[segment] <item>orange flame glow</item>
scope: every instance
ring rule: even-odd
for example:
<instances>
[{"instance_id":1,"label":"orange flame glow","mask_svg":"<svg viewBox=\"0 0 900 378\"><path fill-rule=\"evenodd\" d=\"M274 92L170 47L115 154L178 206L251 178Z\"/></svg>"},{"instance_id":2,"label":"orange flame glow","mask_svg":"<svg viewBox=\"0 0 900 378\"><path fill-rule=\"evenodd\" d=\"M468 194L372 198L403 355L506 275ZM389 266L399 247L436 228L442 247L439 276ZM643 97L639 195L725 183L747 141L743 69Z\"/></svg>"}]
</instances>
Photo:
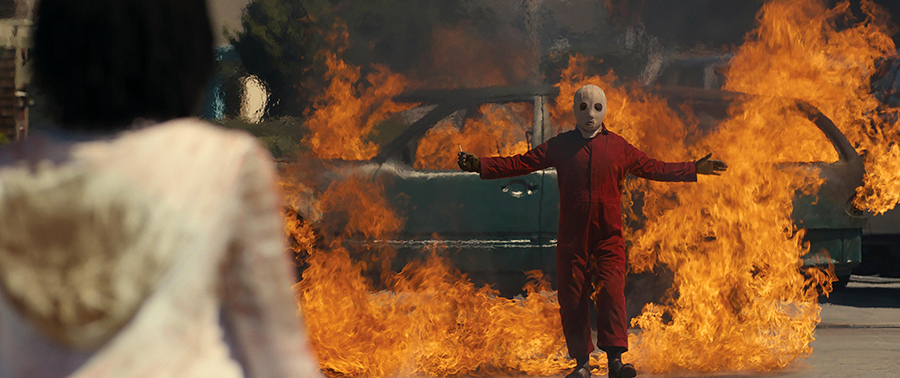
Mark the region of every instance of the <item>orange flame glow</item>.
<instances>
[{"instance_id":1,"label":"orange flame glow","mask_svg":"<svg viewBox=\"0 0 900 378\"><path fill-rule=\"evenodd\" d=\"M365 160L376 156L379 147L374 143L367 140L377 123L383 121L387 115L407 109L412 105L395 103L390 99L403 91L407 83L403 77L392 73L385 67L375 65L374 72L367 75L364 82L360 83L361 76L360 68L346 63L339 56L346 49L340 46L334 51L323 52L327 68L326 79L329 84L326 90L314 100L314 110L306 121L311 134L302 141L321 159ZM349 37L345 27L344 31L331 37L332 43L345 46Z\"/></svg>"},{"instance_id":2,"label":"orange flame glow","mask_svg":"<svg viewBox=\"0 0 900 378\"><path fill-rule=\"evenodd\" d=\"M605 88L609 102L607 126L653 156L670 161L692 160L711 151L731 166L727 174L710 179L702 178L698 184L677 184L637 181L627 183L626 203L636 189L644 193L644 227L630 235L633 245L629 252L630 268L637 273L664 264L674 272L676 296L661 305L651 305L632 323L643 331L631 340L633 348L624 358L635 362L639 368L657 373L681 369L699 371L734 370L766 370L781 367L807 352L818 317L815 288L828 280L819 274L807 279L799 271L800 256L807 252L790 216L795 189L812 193L821 183L815 171L779 168L774 163L814 161L824 158L836 159L836 153L822 154L829 141L785 100L752 100L733 110L730 118L709 135L700 135L695 124L685 122L661 100L636 87L617 86L615 75L584 77L584 59L573 57L560 85L560 100L569 99L577 88L590 82ZM553 111L556 123L571 124L571 103L559 101ZM789 140L784 139L787 130L769 124L792 125ZM796 148L796 137L808 143Z\"/></svg>"},{"instance_id":3,"label":"orange flame glow","mask_svg":"<svg viewBox=\"0 0 900 378\"><path fill-rule=\"evenodd\" d=\"M308 255L302 281L294 286L298 302L303 309L312 344L322 367L328 373L352 376L377 377L418 373L434 376L462 374L481 374L513 371L541 375L558 372L569 363L562 352L564 343L559 324L558 306L555 295L539 272L531 272L532 282L526 286L527 295L523 298L509 299L501 297L489 287L476 287L432 251L425 263L412 263L387 280L387 289L376 291L362 273L365 262L351 256L351 252L341 246L339 238L320 246L307 242L294 243L302 254ZM321 197L327 211L351 214L345 233L375 232L369 236L377 238L397 230L400 219L387 208L377 185L363 179L349 179L331 186ZM315 240L312 229L295 221L287 230L294 240L303 241Z\"/></svg>"},{"instance_id":4,"label":"orange flame glow","mask_svg":"<svg viewBox=\"0 0 900 378\"><path fill-rule=\"evenodd\" d=\"M900 151L900 127L866 90L875 59L894 54L881 11L864 1L864 21L851 23L847 1L830 10L816 0L768 1L759 16L760 26L738 50L727 71L727 89L759 95L730 108L728 118L712 130L702 130L689 109L672 110L665 101L636 86L622 85L612 72L602 76L587 76L586 59L573 56L558 85L561 94L551 111L554 123L564 129L574 124L570 99L578 87L590 83L603 87L609 100L606 125L652 157L668 161L690 161L712 152L731 167L721 177L701 177L698 183L663 183L634 180L627 182L623 200L629 205L638 192L642 194L642 228L629 231L629 270L640 273L664 265L674 273L674 288L662 303L649 305L631 323L642 330L630 338L632 349L623 356L640 370L656 373L679 371L766 371L781 368L809 354L819 316L818 292L829 292L833 272L814 270L802 273L800 257L810 250L790 216L796 192L813 194L823 183L816 168L788 163L838 160L829 142L795 106L794 99L804 99L827 114L866 158L867 175L856 204L875 212L887 211L900 200ZM424 262L412 263L398 273L389 273L386 263L394 251L344 243L346 237L360 234L371 240L388 238L402 228L402 215L394 213L377 183L358 177L331 184L313 204L324 216L315 229L291 213L285 229L307 266L295 289L320 365L329 375L378 377L420 374L432 376L524 373L534 375L560 374L574 364L566 357L555 294L536 271L524 296L507 300L488 287L476 287L442 258L440 249L423 252ZM366 159L377 154L377 146L365 141L375 122L400 108L388 100L406 81L383 70L366 78L371 87L358 87L359 69L346 65L334 54L327 56L331 86L308 121L312 134L306 141L318 158ZM480 156L519 154L527 148L527 130L510 115L521 112L513 105L481 107L482 119L468 119L461 128L447 121L433 128L418 144L416 168L454 169L457 143ZM382 262L381 282L375 282L365 273L373 261ZM286 189L307 193L307 187L295 183ZM605 366L602 354L597 352L592 363Z\"/></svg>"},{"instance_id":5,"label":"orange flame glow","mask_svg":"<svg viewBox=\"0 0 900 378\"><path fill-rule=\"evenodd\" d=\"M865 185L858 190L857 206L879 213L892 209L900 200L900 188L895 184L900 178L895 144L900 141L900 125L897 121L897 110L880 109L877 99L870 93L869 80L875 69L876 58L894 56L897 50L890 37L886 13L867 0L861 3L865 19L847 26L838 27L853 20L849 2L844 0L832 9L826 8L820 1L804 0L800 1L776 1L767 3L761 14L760 25L755 34L739 48L728 69L726 89L763 95L803 99L816 106L831 118L861 154L866 154L866 171Z\"/></svg>"},{"instance_id":6,"label":"orange flame glow","mask_svg":"<svg viewBox=\"0 0 900 378\"><path fill-rule=\"evenodd\" d=\"M561 125L561 131L573 128L575 123L571 100L578 88L588 84L593 84L603 88L608 100L608 113L604 122L610 130L633 142L639 148L662 147L651 151L655 158L667 161L681 161L690 159L684 144L689 134L695 131L696 125L686 123L661 99L651 96L636 86L630 87L619 85L615 74L610 72L603 76L584 76L587 69L587 59L580 56L571 56L567 68L563 71L559 85L560 93L555 105L550 109L554 125Z\"/></svg>"},{"instance_id":7,"label":"orange flame glow","mask_svg":"<svg viewBox=\"0 0 900 378\"><path fill-rule=\"evenodd\" d=\"M781 106L751 102L736 111L734 117L700 142L730 164L728 174L710 179L702 178L695 185L647 183L643 213L648 219L643 228L635 233L631 257L632 270L641 271L662 263L674 271L677 296L660 305L651 305L632 323L642 329L631 353L641 368L656 372L684 369L696 371L738 370L767 370L784 367L796 358L809 354L814 327L818 322L817 288L827 281L821 274L806 279L799 269L800 257L809 250L801 242L803 233L797 231L790 216L795 189L812 193L821 183L816 171L799 168L790 169L774 165L780 158L777 146L767 143L780 133L762 121L771 119L768 113L786 111Z\"/></svg>"},{"instance_id":8,"label":"orange flame glow","mask_svg":"<svg viewBox=\"0 0 900 378\"><path fill-rule=\"evenodd\" d=\"M509 156L526 152L529 147L527 135L530 131L532 117L526 104L517 103L500 105L485 105L481 107L482 118L467 119L462 129L454 126L450 120L446 119L428 131L419 143L416 154L415 169L456 169L456 146L462 146L466 151L479 156Z\"/></svg>"}]
</instances>

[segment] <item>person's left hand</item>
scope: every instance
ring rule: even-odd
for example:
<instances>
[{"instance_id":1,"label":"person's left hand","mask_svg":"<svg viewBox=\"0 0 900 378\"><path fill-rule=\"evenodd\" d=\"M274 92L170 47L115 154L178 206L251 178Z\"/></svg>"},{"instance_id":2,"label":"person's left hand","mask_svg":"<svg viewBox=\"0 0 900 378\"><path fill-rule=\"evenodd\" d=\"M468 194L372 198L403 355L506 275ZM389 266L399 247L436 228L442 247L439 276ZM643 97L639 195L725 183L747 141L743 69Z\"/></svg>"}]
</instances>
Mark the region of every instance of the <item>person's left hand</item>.
<instances>
[{"instance_id":1,"label":"person's left hand","mask_svg":"<svg viewBox=\"0 0 900 378\"><path fill-rule=\"evenodd\" d=\"M728 166L725 162L719 160L711 159L712 153L710 153L702 158L696 161L695 164L697 174L710 175L720 175L719 172L723 172L727 170Z\"/></svg>"}]
</instances>

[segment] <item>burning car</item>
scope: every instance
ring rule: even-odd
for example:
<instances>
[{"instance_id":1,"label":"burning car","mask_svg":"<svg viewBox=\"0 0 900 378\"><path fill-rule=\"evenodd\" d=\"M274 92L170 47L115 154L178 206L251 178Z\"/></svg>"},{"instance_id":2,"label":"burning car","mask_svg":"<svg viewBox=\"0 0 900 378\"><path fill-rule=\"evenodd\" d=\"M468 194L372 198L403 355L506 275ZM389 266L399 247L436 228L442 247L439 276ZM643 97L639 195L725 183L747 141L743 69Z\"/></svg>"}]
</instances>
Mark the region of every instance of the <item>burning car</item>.
<instances>
[{"instance_id":1,"label":"burning car","mask_svg":"<svg viewBox=\"0 0 900 378\"><path fill-rule=\"evenodd\" d=\"M519 292L526 280L525 271L544 270L554 283L559 198L555 169L549 169L510 179L481 180L477 174L462 172L455 168L455 151L438 151L437 156L422 153L421 144L428 143L427 134L441 128L452 130L484 118L503 116L505 123L513 125L502 138L519 141L514 151L497 146L492 152L501 155L520 153L558 134L547 108L560 91L551 85L529 85L525 86L445 90L423 90L404 93L393 99L398 102L414 103L418 106L389 122L394 128L379 133L393 136L373 159L365 161L326 160L315 171L322 169L327 173L316 175L314 186L321 189L336 180L353 175L373 180L381 186L392 208L407 220L395 236L378 241L360 236L345 241L356 246L390 245L398 251L392 268L398 270L430 248L446 249L455 266L477 284L490 284L504 294L511 295ZM851 202L864 174L863 162L847 139L827 116L808 103L797 100L796 105L833 145L839 158L837 162L798 162L791 165L818 171L825 182L815 195L799 193L795 196L792 217L797 227L806 229L805 239L811 252L802 258L805 266L832 266L845 284L851 268L860 262L860 236L866 220ZM739 93L680 87L658 87L651 91L667 100L672 107L689 107L711 127L726 114L729 107L751 96ZM297 210L300 216L315 223L324 216L312 205L316 190L308 191L307 206ZM639 200L633 212L640 215Z\"/></svg>"}]
</instances>

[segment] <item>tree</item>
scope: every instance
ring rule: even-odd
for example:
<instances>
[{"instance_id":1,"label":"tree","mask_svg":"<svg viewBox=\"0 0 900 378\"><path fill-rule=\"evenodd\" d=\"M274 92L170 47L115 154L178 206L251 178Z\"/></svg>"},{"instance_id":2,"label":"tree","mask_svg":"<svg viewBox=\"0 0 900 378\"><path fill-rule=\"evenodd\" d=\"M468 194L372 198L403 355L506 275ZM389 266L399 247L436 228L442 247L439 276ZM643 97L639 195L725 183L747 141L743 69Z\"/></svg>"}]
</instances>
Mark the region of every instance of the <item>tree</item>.
<instances>
[{"instance_id":1,"label":"tree","mask_svg":"<svg viewBox=\"0 0 900 378\"><path fill-rule=\"evenodd\" d=\"M247 7L242 17L243 30L227 37L240 56L247 73L255 75L268 85L272 100L266 113L271 116L302 115L312 94L324 85L318 81L324 71L324 64L317 60L316 52L330 48L327 36L338 25L345 25L350 35L350 43L343 55L343 59L366 70L373 62L387 66L394 72L407 72L423 61L423 57L430 53L433 28L454 24L471 18L471 14L483 15L484 9L472 5L472 0L253 0Z\"/></svg>"},{"instance_id":2,"label":"tree","mask_svg":"<svg viewBox=\"0 0 900 378\"><path fill-rule=\"evenodd\" d=\"M312 57L318 47L324 46L320 39L316 38L315 31L317 26L307 10L307 4L314 3L325 4L324 0L317 1L277 0L254 0L246 7L241 21L243 30L237 34L227 36L242 60L243 68L247 73L255 75L267 85L271 100L267 106L266 113L274 115L301 115L304 95L299 86L309 74L309 69L312 64Z\"/></svg>"}]
</instances>

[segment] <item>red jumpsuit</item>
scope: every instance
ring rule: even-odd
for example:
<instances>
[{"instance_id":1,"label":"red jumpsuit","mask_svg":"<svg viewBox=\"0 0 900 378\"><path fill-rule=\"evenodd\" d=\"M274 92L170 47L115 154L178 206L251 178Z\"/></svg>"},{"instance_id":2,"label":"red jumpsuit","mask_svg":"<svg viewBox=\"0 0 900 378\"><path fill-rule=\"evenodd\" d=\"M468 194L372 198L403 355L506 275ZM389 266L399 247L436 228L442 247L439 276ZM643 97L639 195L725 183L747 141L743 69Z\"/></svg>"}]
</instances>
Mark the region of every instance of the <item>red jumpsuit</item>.
<instances>
[{"instance_id":1,"label":"red jumpsuit","mask_svg":"<svg viewBox=\"0 0 900 378\"><path fill-rule=\"evenodd\" d=\"M594 350L589 321L589 299L594 299L597 310L598 347L627 347L627 325L624 290L626 262L625 257L621 204L621 184L629 173L644 178L660 181L696 181L696 168L693 162L667 163L650 158L619 136L609 131L602 131L591 139L585 139L576 129L557 136L522 155L481 159L481 179L491 179L518 176L549 167L556 167L560 197L560 210L557 252L558 294L563 331L571 357L585 356ZM593 296L589 291L593 279Z\"/></svg>"}]
</instances>

